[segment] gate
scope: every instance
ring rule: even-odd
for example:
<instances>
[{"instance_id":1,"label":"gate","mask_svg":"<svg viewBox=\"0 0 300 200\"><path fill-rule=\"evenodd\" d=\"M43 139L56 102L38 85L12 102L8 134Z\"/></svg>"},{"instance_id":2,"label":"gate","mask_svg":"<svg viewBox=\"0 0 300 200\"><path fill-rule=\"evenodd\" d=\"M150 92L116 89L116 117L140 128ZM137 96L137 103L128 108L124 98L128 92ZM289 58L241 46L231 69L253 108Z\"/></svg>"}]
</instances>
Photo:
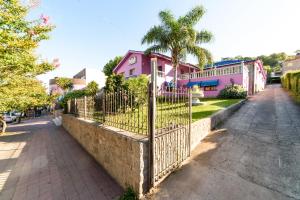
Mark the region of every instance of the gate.
<instances>
[{"instance_id":1,"label":"gate","mask_svg":"<svg viewBox=\"0 0 300 200\"><path fill-rule=\"evenodd\" d=\"M191 117L191 97L190 90L181 88L174 90L170 88L162 88L158 89L156 85L157 79L157 62L155 57L151 61L152 70L151 81L149 88L149 127L150 149L150 174L151 186L155 186L159 183L173 171L180 166L183 161L190 156L190 147Z\"/></svg>"}]
</instances>

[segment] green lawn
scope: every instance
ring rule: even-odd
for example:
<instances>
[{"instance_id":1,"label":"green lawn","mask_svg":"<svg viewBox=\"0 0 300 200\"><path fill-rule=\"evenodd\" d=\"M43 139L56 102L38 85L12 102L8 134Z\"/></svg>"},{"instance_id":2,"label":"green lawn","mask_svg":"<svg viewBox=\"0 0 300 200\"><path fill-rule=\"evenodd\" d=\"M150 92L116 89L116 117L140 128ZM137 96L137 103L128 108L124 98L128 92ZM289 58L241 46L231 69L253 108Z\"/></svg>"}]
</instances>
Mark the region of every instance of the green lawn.
<instances>
[{"instance_id":1,"label":"green lawn","mask_svg":"<svg viewBox=\"0 0 300 200\"><path fill-rule=\"evenodd\" d=\"M202 99L201 102L204 102L204 105L194 106L192 108L192 120L193 122L203 118L208 117L214 113L238 102L242 100L240 99Z\"/></svg>"},{"instance_id":2,"label":"green lawn","mask_svg":"<svg viewBox=\"0 0 300 200\"><path fill-rule=\"evenodd\" d=\"M148 116L147 105L139 107L133 110L127 109L124 113L120 109L117 114L115 113L109 114L108 112L105 116L105 124L111 126L139 134L146 135L148 132ZM157 101L156 121L155 125L157 129L169 127L173 124L182 125L187 125L189 120L188 109L186 104L186 100L182 100L184 101L174 103L166 102L161 103ZM192 122L208 117L214 113L242 100L240 99L212 99L202 99L203 105L195 106L192 107ZM97 121L102 123L104 118L101 112L88 111L89 118Z\"/></svg>"}]
</instances>

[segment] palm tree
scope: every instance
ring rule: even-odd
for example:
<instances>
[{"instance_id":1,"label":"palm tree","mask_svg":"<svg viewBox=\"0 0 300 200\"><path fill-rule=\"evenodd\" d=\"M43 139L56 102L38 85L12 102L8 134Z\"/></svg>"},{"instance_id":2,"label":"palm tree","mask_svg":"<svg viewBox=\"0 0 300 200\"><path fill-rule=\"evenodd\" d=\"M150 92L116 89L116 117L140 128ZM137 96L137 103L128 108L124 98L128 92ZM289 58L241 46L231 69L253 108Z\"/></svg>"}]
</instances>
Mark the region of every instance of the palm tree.
<instances>
[{"instance_id":1,"label":"palm tree","mask_svg":"<svg viewBox=\"0 0 300 200\"><path fill-rule=\"evenodd\" d=\"M171 54L172 63L174 70L174 79L175 89L177 86L177 71L179 64L181 60L185 59L186 55L189 54L194 55L198 60L199 64L199 68L201 68L207 63L212 63L212 57L210 53L207 49L200 47L200 44L206 43L211 41L212 35L209 31L205 30L199 31L195 30L194 27L199 21L205 12L204 8L201 6L197 6L190 11L184 16L182 16L176 19L169 10L164 10L159 13L159 17L161 21L161 25L153 26L146 34L142 40L142 44L147 44L152 45L144 53L149 54L152 52L163 52L161 53L170 52Z\"/></svg>"}]
</instances>

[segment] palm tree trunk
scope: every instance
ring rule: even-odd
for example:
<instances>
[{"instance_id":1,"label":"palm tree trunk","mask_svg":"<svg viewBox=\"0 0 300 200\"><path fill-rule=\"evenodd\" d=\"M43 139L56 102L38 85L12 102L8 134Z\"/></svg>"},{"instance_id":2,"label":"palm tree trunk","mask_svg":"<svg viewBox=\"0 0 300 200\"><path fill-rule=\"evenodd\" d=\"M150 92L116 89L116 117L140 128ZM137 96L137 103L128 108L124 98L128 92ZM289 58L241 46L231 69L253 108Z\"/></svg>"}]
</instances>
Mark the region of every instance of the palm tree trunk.
<instances>
[{"instance_id":1,"label":"palm tree trunk","mask_svg":"<svg viewBox=\"0 0 300 200\"><path fill-rule=\"evenodd\" d=\"M179 60L178 62L177 56L175 52L172 52L172 62L174 74L174 79L173 77L174 84L174 88L176 91L177 87L177 82L178 70L178 66Z\"/></svg>"},{"instance_id":2,"label":"palm tree trunk","mask_svg":"<svg viewBox=\"0 0 300 200\"><path fill-rule=\"evenodd\" d=\"M175 64L173 68L174 68L174 85L175 91L177 88L177 81L178 77L177 79L178 75L178 64Z\"/></svg>"}]
</instances>

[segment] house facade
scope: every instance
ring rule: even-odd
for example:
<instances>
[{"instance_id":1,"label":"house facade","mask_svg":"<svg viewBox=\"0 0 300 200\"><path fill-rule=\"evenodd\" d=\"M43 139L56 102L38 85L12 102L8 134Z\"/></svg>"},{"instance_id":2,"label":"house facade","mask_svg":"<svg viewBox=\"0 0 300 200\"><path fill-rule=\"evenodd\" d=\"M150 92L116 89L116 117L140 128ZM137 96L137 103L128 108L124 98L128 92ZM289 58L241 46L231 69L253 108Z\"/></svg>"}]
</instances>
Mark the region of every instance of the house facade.
<instances>
[{"instance_id":1,"label":"house facade","mask_svg":"<svg viewBox=\"0 0 300 200\"><path fill-rule=\"evenodd\" d=\"M227 85L236 84L243 86L250 96L264 89L267 77L260 60L245 61L237 60L230 60L228 61L223 61L215 63L212 67L207 67L203 70L199 70L199 68L194 65L187 63L180 63L178 70L177 87L190 87L197 85L203 89L205 97L216 97L222 89L224 89ZM115 68L113 71L117 74L123 74L127 78L135 77L142 74L149 75L151 74L151 57L156 57L157 59L158 72L157 82L158 86L172 86L174 71L171 62L171 58L162 54L154 53L149 56L145 55L142 51L128 51L128 52L121 61Z\"/></svg>"},{"instance_id":2,"label":"house facade","mask_svg":"<svg viewBox=\"0 0 300 200\"><path fill-rule=\"evenodd\" d=\"M144 54L144 52L140 51L135 51L129 50L127 53L113 71L114 73L119 74L123 74L126 79L129 78L138 76L142 74L147 75L151 75L151 57L156 57L157 59L158 73L157 82L160 87L163 84L168 85L172 84L174 73L170 57L158 53L154 53L149 56ZM197 71L198 69L197 67L188 63L180 63L177 72L178 76L191 72Z\"/></svg>"},{"instance_id":3,"label":"house facade","mask_svg":"<svg viewBox=\"0 0 300 200\"><path fill-rule=\"evenodd\" d=\"M105 85L106 77L102 71L95 69L87 68L85 68L73 76L72 80L72 84L73 84L72 90L80 90L85 88L90 82L95 81L98 85L99 89L103 88ZM56 94L60 95L64 94L64 93L63 89L58 86L56 82L56 78L49 80L49 93L52 94Z\"/></svg>"},{"instance_id":4,"label":"house facade","mask_svg":"<svg viewBox=\"0 0 300 200\"><path fill-rule=\"evenodd\" d=\"M267 76L265 71L264 71L262 62L259 60L246 61L236 60L231 60L227 61L216 62L211 68L206 68L202 71L198 71L190 74L183 74L179 79L179 85L182 86L192 87L193 85L197 85L201 87L204 91L205 97L214 97L218 95L220 91L228 85L234 84L241 85L248 93L248 95L252 95L258 92L263 90L265 87Z\"/></svg>"},{"instance_id":5,"label":"house facade","mask_svg":"<svg viewBox=\"0 0 300 200\"><path fill-rule=\"evenodd\" d=\"M63 89L56 83L56 79L57 77L53 79L50 79L49 82L49 92L50 94L63 95L64 93ZM72 80L73 88L72 90L79 90L84 88L85 86L86 88L86 81L83 79L77 79L73 78Z\"/></svg>"},{"instance_id":6,"label":"house facade","mask_svg":"<svg viewBox=\"0 0 300 200\"><path fill-rule=\"evenodd\" d=\"M74 74L73 79L80 79L85 80L87 86L90 82L95 81L98 85L99 89L104 87L105 86L106 78L105 74L100 70L96 69L89 68L85 68L79 72L75 75Z\"/></svg>"}]
</instances>

